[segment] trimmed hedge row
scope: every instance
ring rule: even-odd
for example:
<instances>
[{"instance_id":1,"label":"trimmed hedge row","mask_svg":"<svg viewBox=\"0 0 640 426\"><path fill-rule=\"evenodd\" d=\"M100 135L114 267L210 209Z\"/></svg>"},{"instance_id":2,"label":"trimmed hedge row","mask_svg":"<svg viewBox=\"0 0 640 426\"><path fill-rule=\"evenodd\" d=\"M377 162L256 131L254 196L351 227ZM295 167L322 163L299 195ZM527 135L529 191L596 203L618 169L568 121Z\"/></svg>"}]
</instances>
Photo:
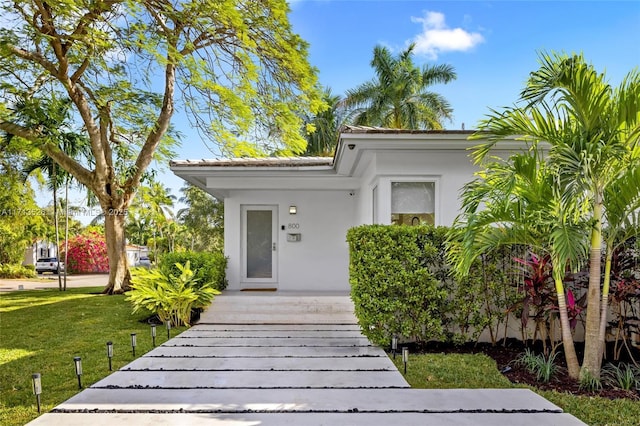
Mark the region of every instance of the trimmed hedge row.
<instances>
[{"instance_id":1,"label":"trimmed hedge row","mask_svg":"<svg viewBox=\"0 0 640 426\"><path fill-rule=\"evenodd\" d=\"M159 268L166 274L180 275L181 271L175 266L176 263L185 264L189 260L191 269L195 272L195 277L201 283L212 282L214 288L221 291L227 287L228 283L226 276L227 259L222 252L193 252L188 251L184 252L178 252L168 253L162 256L159 263Z\"/></svg>"},{"instance_id":2,"label":"trimmed hedge row","mask_svg":"<svg viewBox=\"0 0 640 426\"><path fill-rule=\"evenodd\" d=\"M446 257L447 228L429 226L365 225L350 229L347 235L350 251L350 273L351 295L354 302L356 315L364 334L375 343L387 347L393 335L420 342L433 340L463 342L477 339L484 330L488 330L492 341L498 341L498 328L507 319L509 308L518 301L517 287L512 284L508 273L511 253L499 252L478 260L465 281L457 281L452 277Z\"/></svg>"}]
</instances>

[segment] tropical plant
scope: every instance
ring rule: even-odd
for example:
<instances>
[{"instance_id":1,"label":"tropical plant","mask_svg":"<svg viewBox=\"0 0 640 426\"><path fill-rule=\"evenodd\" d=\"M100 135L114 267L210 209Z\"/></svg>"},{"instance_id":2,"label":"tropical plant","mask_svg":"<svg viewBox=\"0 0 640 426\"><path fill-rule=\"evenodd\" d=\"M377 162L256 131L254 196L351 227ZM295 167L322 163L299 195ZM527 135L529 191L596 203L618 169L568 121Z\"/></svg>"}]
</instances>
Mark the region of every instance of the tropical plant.
<instances>
[{"instance_id":1,"label":"tropical plant","mask_svg":"<svg viewBox=\"0 0 640 426\"><path fill-rule=\"evenodd\" d=\"M434 84L448 83L456 78L456 73L451 65L424 66L421 68L415 65L412 58L415 45L411 45L395 57L387 47L376 46L373 51L373 58L371 63L376 75L374 79L348 91L344 103L350 111L353 123L357 125L379 126L398 129L442 129L444 120L451 120L452 108L444 97L427 89Z\"/></svg>"},{"instance_id":2,"label":"tropical plant","mask_svg":"<svg viewBox=\"0 0 640 426\"><path fill-rule=\"evenodd\" d=\"M63 253L68 262L65 264L70 272L83 273L109 273L109 265L107 253L107 249L104 235L94 232L89 231L71 238L66 243L67 251Z\"/></svg>"},{"instance_id":3,"label":"tropical plant","mask_svg":"<svg viewBox=\"0 0 640 426\"><path fill-rule=\"evenodd\" d=\"M202 283L211 283L213 287L219 290L223 290L227 287L228 283L226 276L227 259L220 250L199 252L186 251L182 252L174 252L163 255L160 259L159 266L162 271L167 275L180 273L176 265L189 262L195 273L195 277Z\"/></svg>"},{"instance_id":4,"label":"tropical plant","mask_svg":"<svg viewBox=\"0 0 640 426\"><path fill-rule=\"evenodd\" d=\"M327 109L310 116L305 119L306 127L312 130L307 132L307 147L304 156L332 156L338 141L340 129L347 119L347 115L343 100L340 95L333 95L330 88L325 88L323 95L323 100L328 105Z\"/></svg>"},{"instance_id":5,"label":"tropical plant","mask_svg":"<svg viewBox=\"0 0 640 426\"><path fill-rule=\"evenodd\" d=\"M148 2L90 2L75 0L56 2L1 0L2 18L13 25L3 27L0 42L0 99L0 129L29 141L24 148L38 147L94 193L104 213L110 270L106 293L121 293L128 288L129 276L126 258L125 215L135 193L153 160L161 158L175 141L170 125L177 102L181 102L196 128L226 152L244 156L262 155L274 146L284 147L290 153L304 151L306 142L300 131L303 112L318 112L323 106L314 68L307 61L307 45L292 29L288 19L289 6L285 0L203 2L199 0ZM26 126L15 114L13 106L22 100L30 99L43 104L54 96L70 98L73 106L73 117L90 141L91 158L88 164L82 164L48 141L43 128Z\"/></svg>"},{"instance_id":6,"label":"tropical plant","mask_svg":"<svg viewBox=\"0 0 640 426\"><path fill-rule=\"evenodd\" d=\"M602 225L607 216L607 206L613 204L607 189L616 187L616 192L625 194L620 213L611 219L626 217L636 209L640 188L633 176L637 176L640 158L640 77L637 70L630 72L617 89L612 88L601 73L585 61L582 55L549 54L541 53L540 68L532 73L521 95L522 106L507 108L501 112L493 111L488 118L480 123L479 132L473 138L486 140L475 153L477 161L481 161L498 141L514 137L535 144L544 141L549 149L544 160L552 172L553 179L548 182L553 192L553 200L562 210L552 216L560 222L551 232L550 250L558 295L564 298L563 281L564 264L568 261L573 270L582 259L583 245L588 244L589 285L585 325L585 355L579 374L588 379L599 379L604 339L601 318L607 310L608 285L601 288L600 270L601 265ZM571 377L578 378L577 359L568 365ZM553 213L549 206L538 206L538 215ZM561 322L566 305L559 300ZM570 333L569 328L565 329L563 323L563 335ZM570 340L568 335L565 341L565 351Z\"/></svg>"},{"instance_id":7,"label":"tropical plant","mask_svg":"<svg viewBox=\"0 0 640 426\"><path fill-rule=\"evenodd\" d=\"M603 368L603 377L605 382L614 387L625 390L640 390L640 367L634 366L630 364L621 364L617 365L610 363Z\"/></svg>"},{"instance_id":8,"label":"tropical plant","mask_svg":"<svg viewBox=\"0 0 640 426\"><path fill-rule=\"evenodd\" d=\"M216 295L221 293L214 288L211 282L201 282L195 277L195 273L190 267L190 263L188 260L185 265L175 264L179 274L165 273L160 269L132 268L132 289L125 298L133 303L133 314L141 309L145 309L157 315L162 322L171 321L172 325L190 325L192 309L207 307Z\"/></svg>"},{"instance_id":9,"label":"tropical plant","mask_svg":"<svg viewBox=\"0 0 640 426\"><path fill-rule=\"evenodd\" d=\"M543 354L537 354L528 348L516 359L517 363L523 366L531 373L536 375L536 380L547 384L553 376L559 369L559 367L555 361L557 354L556 352L552 353L547 356Z\"/></svg>"},{"instance_id":10,"label":"tropical plant","mask_svg":"<svg viewBox=\"0 0 640 426\"><path fill-rule=\"evenodd\" d=\"M553 184L555 176L550 167L544 162L540 151L533 149L529 152L513 155L507 160L497 160L484 164L484 169L475 180L465 185L462 194L463 211L455 220L450 233L449 257L458 277L466 276L476 258L484 253L490 253L501 247L519 247L536 252L542 256L550 256L553 267L551 272L558 308L564 352L570 376L577 378L579 374L579 364L575 350L567 308L564 280L567 265L577 270L586 256L587 248L585 225L577 213L579 206L563 202L556 194ZM576 221L561 220L568 217ZM566 244L567 238L574 244Z\"/></svg>"},{"instance_id":11,"label":"tropical plant","mask_svg":"<svg viewBox=\"0 0 640 426\"><path fill-rule=\"evenodd\" d=\"M210 251L212 252L221 250L223 246L224 234L224 204L206 192L190 184L187 184L180 189L183 196L178 200L187 206L179 210L177 214L177 219L186 229L183 245L188 251L199 252Z\"/></svg>"}]
</instances>

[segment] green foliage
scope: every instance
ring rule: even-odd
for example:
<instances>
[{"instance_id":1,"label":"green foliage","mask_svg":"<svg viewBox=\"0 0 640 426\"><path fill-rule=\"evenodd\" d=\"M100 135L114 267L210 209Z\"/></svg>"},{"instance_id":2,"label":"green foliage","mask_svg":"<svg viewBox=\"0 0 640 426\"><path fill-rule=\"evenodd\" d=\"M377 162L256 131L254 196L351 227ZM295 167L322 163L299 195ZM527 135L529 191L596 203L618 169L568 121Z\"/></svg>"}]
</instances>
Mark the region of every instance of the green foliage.
<instances>
[{"instance_id":1,"label":"green foliage","mask_svg":"<svg viewBox=\"0 0 640 426\"><path fill-rule=\"evenodd\" d=\"M222 249L224 238L224 205L223 203L201 189L190 184L186 184L181 190L183 196L179 200L187 205L186 207L178 211L177 218L186 230L182 244L186 248L191 251L201 252L210 251L218 251Z\"/></svg>"},{"instance_id":2,"label":"green foliage","mask_svg":"<svg viewBox=\"0 0 640 426\"><path fill-rule=\"evenodd\" d=\"M609 363L603 369L603 378L605 382L614 387L626 390L640 390L640 367L629 364L623 364L617 365Z\"/></svg>"},{"instance_id":3,"label":"green foliage","mask_svg":"<svg viewBox=\"0 0 640 426\"><path fill-rule=\"evenodd\" d=\"M0 278L14 279L21 278L37 278L33 265L26 266L13 264L2 264L0 267Z\"/></svg>"},{"instance_id":4,"label":"green foliage","mask_svg":"<svg viewBox=\"0 0 640 426\"><path fill-rule=\"evenodd\" d=\"M131 284L132 290L127 293L126 299L132 302L134 314L143 308L155 314L164 322L169 321L174 325L190 325L191 315L192 310L208 306L216 295L221 293L213 287L211 282L199 283L194 273L190 268L190 264L188 260L185 265L178 264L174 265L179 270L179 275L164 272L160 269L135 268L131 270Z\"/></svg>"},{"instance_id":5,"label":"green foliage","mask_svg":"<svg viewBox=\"0 0 640 426\"><path fill-rule=\"evenodd\" d=\"M545 383L549 382L550 380L557 371L559 367L555 364L555 359L558 353L554 352L547 357L543 354L537 354L527 348L524 353L523 353L518 357L516 362L525 367L530 373L535 374L538 381Z\"/></svg>"},{"instance_id":6,"label":"green foliage","mask_svg":"<svg viewBox=\"0 0 640 426\"><path fill-rule=\"evenodd\" d=\"M387 346L393 334L423 342L432 339L438 339L444 336L443 312L446 306L447 292L426 263L435 261L439 251L430 242L425 227L410 227L373 225L351 228L346 236L350 247L350 272L351 296L355 305L355 312L364 334L376 344Z\"/></svg>"},{"instance_id":7,"label":"green foliage","mask_svg":"<svg viewBox=\"0 0 640 426\"><path fill-rule=\"evenodd\" d=\"M425 65L421 68L414 64L412 56L415 45L413 44L394 57L388 47L378 46L374 48L371 64L376 74L375 78L347 92L345 102L346 106L354 109L350 112L354 117L353 122L358 125L379 126L398 129L443 129L443 120L451 120L452 109L448 101L442 96L428 90L429 86L448 83L457 77L453 67L449 65Z\"/></svg>"},{"instance_id":8,"label":"green foliage","mask_svg":"<svg viewBox=\"0 0 640 426\"><path fill-rule=\"evenodd\" d=\"M352 297L356 305L356 313L365 332L373 336L380 345L388 345L393 334L422 341L431 339L450 340L459 343L475 340L487 329L494 344L498 339L498 326L507 324L508 315L518 296L516 288L510 284L511 250L498 250L479 259L471 264L471 273L463 278L454 278L447 257L449 228L424 225L414 227L372 225L350 229L347 239L350 244ZM426 321L424 328L420 323L420 318Z\"/></svg>"},{"instance_id":9,"label":"green foliage","mask_svg":"<svg viewBox=\"0 0 640 426\"><path fill-rule=\"evenodd\" d=\"M587 370L582 370L580 375L579 382L579 387L581 390L585 390L590 392L594 392L599 391L602 387L602 382L600 378L593 375Z\"/></svg>"},{"instance_id":10,"label":"green foliage","mask_svg":"<svg viewBox=\"0 0 640 426\"><path fill-rule=\"evenodd\" d=\"M184 264L189 262L197 280L201 283L209 283L218 290L224 290L227 286L228 282L226 278L226 273L227 259L222 252L218 251L210 252L179 252L169 253L163 256L160 260L159 267L166 275L179 273L176 263Z\"/></svg>"}]
</instances>

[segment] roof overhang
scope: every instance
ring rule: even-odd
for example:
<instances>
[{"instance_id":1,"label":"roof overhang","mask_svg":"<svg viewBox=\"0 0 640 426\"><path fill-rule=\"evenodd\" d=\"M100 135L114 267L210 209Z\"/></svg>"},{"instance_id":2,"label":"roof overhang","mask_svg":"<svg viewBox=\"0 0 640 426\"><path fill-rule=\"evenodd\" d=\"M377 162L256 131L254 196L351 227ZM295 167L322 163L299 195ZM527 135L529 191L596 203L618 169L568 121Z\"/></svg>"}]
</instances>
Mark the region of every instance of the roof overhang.
<instances>
[{"instance_id":1,"label":"roof overhang","mask_svg":"<svg viewBox=\"0 0 640 426\"><path fill-rule=\"evenodd\" d=\"M344 126L341 131L334 157L278 157L199 160L178 160L170 162L170 169L178 176L220 199L226 198L231 190L334 190L341 189L350 190L359 188L358 167L367 152L404 151L467 151L480 144L480 141L468 139L476 131L454 131L448 130L434 131L401 130L356 126ZM516 137L497 142L495 150L520 150L527 144Z\"/></svg>"}]
</instances>

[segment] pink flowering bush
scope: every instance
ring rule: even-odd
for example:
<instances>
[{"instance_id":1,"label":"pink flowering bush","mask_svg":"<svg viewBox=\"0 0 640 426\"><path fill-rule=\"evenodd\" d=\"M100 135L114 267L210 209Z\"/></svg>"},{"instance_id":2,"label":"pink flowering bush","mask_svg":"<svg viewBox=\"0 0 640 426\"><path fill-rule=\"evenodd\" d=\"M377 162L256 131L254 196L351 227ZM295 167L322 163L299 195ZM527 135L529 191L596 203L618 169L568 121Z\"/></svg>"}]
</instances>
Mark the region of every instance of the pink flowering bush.
<instances>
[{"instance_id":1,"label":"pink flowering bush","mask_svg":"<svg viewBox=\"0 0 640 426\"><path fill-rule=\"evenodd\" d=\"M68 246L67 271L77 273L105 273L109 272L109 267L106 242L104 236L96 232L90 232L69 239ZM64 244L61 244L61 251L64 250ZM60 258L64 260L64 252Z\"/></svg>"}]
</instances>

